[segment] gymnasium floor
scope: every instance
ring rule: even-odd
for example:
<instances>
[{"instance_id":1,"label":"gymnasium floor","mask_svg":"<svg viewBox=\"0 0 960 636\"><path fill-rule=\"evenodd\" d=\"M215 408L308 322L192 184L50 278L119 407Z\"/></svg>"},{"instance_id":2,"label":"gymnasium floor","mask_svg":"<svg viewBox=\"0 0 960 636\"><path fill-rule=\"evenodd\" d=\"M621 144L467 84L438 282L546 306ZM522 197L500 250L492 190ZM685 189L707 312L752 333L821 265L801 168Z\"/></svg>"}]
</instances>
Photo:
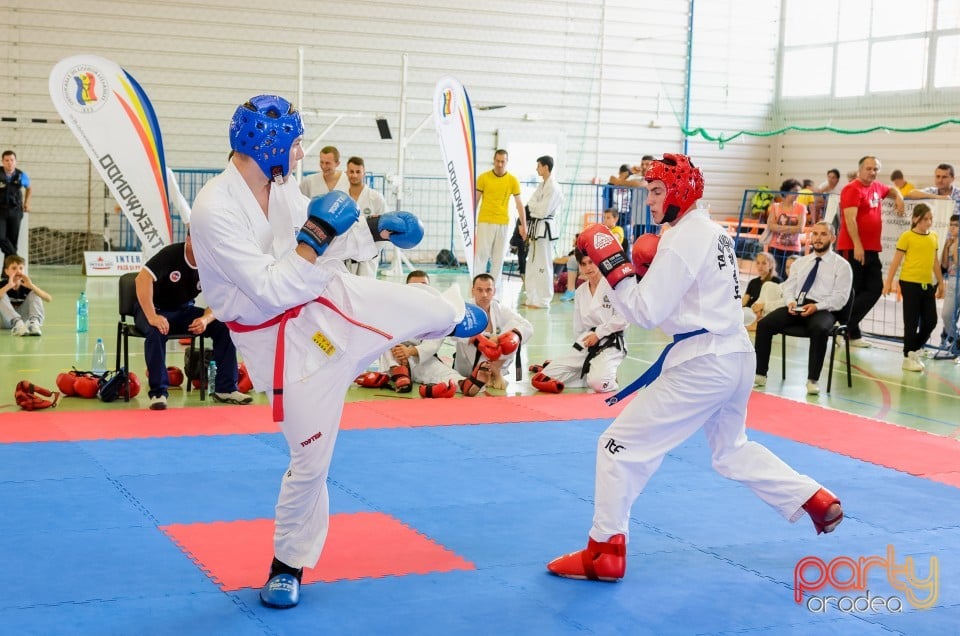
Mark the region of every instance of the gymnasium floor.
<instances>
[{"instance_id":1,"label":"gymnasium floor","mask_svg":"<svg viewBox=\"0 0 960 636\"><path fill-rule=\"evenodd\" d=\"M805 395L806 343L788 339L786 381L779 380L780 346L775 344L767 388L752 397L748 432L796 468L822 481L843 499L848 517L835 534L816 536L808 518L788 525L744 488L712 473L706 441L699 433L670 454L634 508L627 577L617 584L566 581L544 573L549 558L582 547L591 518L595 439L617 412L582 390L555 396L535 395L525 383L512 382L502 397L427 401L382 390L351 389L331 474L332 531L318 569L306 571L301 607L285 612L263 609L255 596L269 562L272 510L287 451L261 395L251 407L200 403L198 392L173 391L167 412L148 412L144 393L128 404L66 398L57 409L26 413L13 406L13 386L22 378L53 388L58 371L89 366L95 337L104 337L110 361L116 349L116 279L83 278L72 268L31 267L31 277L54 296L41 338L0 336L0 386L9 387L0 402L0 545L8 567L7 591L0 603L0 634L300 634L304 633L531 634L714 634L755 633L948 634L960 623L960 422L960 367L951 361L929 361L923 374L903 374L895 344L853 351L853 389L847 389L840 352L831 393ZM536 336L523 347L524 367L570 345L572 304L555 301L550 310L521 310L535 324ZM666 337L631 327L621 382L635 378L659 354ZM83 288L90 298L90 332L74 334L74 301ZM840 565L820 590L813 563ZM522 293L515 277L503 286L504 301L515 304ZM875 556L857 587L850 565ZM433 285L467 284L466 275L439 274ZM168 361L181 365L180 345L171 343ZM796 571L808 589L795 600ZM142 374L142 354L130 366Z\"/></svg>"}]
</instances>

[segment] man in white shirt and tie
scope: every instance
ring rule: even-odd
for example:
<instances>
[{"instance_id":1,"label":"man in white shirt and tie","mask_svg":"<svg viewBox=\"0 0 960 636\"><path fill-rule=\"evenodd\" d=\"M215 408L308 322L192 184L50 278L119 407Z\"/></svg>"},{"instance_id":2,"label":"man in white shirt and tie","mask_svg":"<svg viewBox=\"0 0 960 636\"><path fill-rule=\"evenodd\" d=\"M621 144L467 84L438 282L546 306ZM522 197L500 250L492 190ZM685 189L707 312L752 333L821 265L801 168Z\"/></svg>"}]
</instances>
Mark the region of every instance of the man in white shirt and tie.
<instances>
[{"instance_id":1,"label":"man in white shirt and tie","mask_svg":"<svg viewBox=\"0 0 960 636\"><path fill-rule=\"evenodd\" d=\"M757 363L755 386L765 387L773 336L794 325L803 325L808 330L810 342L808 361L807 394L816 395L820 391L818 382L827 350L829 333L837 319L836 313L843 309L849 299L852 282L852 271L848 262L830 249L834 239L833 229L828 223L820 222L813 226L811 237L812 252L797 260L791 268L791 275L782 285L786 306L775 310L757 322L755 345Z\"/></svg>"}]
</instances>

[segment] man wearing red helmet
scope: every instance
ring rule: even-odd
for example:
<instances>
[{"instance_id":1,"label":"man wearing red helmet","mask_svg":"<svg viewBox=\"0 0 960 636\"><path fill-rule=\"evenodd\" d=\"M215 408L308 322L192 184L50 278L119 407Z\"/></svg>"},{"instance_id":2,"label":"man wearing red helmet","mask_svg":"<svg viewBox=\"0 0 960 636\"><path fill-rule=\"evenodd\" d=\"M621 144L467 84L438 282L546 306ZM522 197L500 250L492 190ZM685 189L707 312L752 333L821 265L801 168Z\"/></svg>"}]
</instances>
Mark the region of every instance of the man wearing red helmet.
<instances>
[{"instance_id":1,"label":"man wearing red helmet","mask_svg":"<svg viewBox=\"0 0 960 636\"><path fill-rule=\"evenodd\" d=\"M607 402L611 404L646 385L600 437L597 448L594 517L586 548L557 558L546 566L551 573L569 578L616 581L625 575L627 539L632 505L667 453L703 426L712 450L712 465L721 475L745 484L783 517L794 523L807 511L818 532L831 532L844 516L838 499L809 477L797 473L762 445L747 440L745 432L746 406L754 381L755 353L742 323L741 299L742 291L732 242L722 227L712 221L706 211L693 208L703 192L703 176L685 155L666 155L645 173L650 208L656 223L670 223L672 229L663 236L647 272L639 282L632 265L607 228L596 224L581 232L578 245L598 266L613 289L609 300L629 321L647 329L658 327L674 339L647 373Z\"/></svg>"}]
</instances>

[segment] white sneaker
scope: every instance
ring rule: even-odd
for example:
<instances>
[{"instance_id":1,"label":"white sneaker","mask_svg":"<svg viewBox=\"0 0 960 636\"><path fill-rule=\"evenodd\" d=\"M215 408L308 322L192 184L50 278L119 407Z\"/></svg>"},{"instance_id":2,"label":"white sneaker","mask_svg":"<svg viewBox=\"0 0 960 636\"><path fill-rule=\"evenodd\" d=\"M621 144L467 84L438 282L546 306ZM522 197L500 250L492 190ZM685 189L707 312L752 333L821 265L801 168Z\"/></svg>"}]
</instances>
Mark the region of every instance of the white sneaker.
<instances>
[{"instance_id":1,"label":"white sneaker","mask_svg":"<svg viewBox=\"0 0 960 636\"><path fill-rule=\"evenodd\" d=\"M244 405L249 404L253 401L253 397L238 391L234 391L230 393L212 393L212 397L214 401L224 403L238 405Z\"/></svg>"},{"instance_id":2,"label":"white sneaker","mask_svg":"<svg viewBox=\"0 0 960 636\"><path fill-rule=\"evenodd\" d=\"M869 348L873 345L871 343L862 338L857 338L855 339L850 339L849 343L851 347L860 348Z\"/></svg>"},{"instance_id":3,"label":"white sneaker","mask_svg":"<svg viewBox=\"0 0 960 636\"><path fill-rule=\"evenodd\" d=\"M167 406L167 397L162 395L158 396L150 397L150 401L149 410L165 410Z\"/></svg>"},{"instance_id":4,"label":"white sneaker","mask_svg":"<svg viewBox=\"0 0 960 636\"><path fill-rule=\"evenodd\" d=\"M902 368L904 371L921 372L924 370L924 365L918 358L915 352L909 352L907 357L903 359Z\"/></svg>"},{"instance_id":5,"label":"white sneaker","mask_svg":"<svg viewBox=\"0 0 960 636\"><path fill-rule=\"evenodd\" d=\"M808 395L818 395L820 392L820 388L818 383L809 379L806 384L806 390Z\"/></svg>"},{"instance_id":6,"label":"white sneaker","mask_svg":"<svg viewBox=\"0 0 960 636\"><path fill-rule=\"evenodd\" d=\"M34 336L38 336L42 335L40 324L38 320L32 317L27 323L27 335Z\"/></svg>"},{"instance_id":7,"label":"white sneaker","mask_svg":"<svg viewBox=\"0 0 960 636\"><path fill-rule=\"evenodd\" d=\"M755 378L754 387L765 387L767 379L767 376L756 374Z\"/></svg>"},{"instance_id":8,"label":"white sneaker","mask_svg":"<svg viewBox=\"0 0 960 636\"><path fill-rule=\"evenodd\" d=\"M27 334L27 327L22 320L18 320L11 328L11 336L23 336Z\"/></svg>"}]
</instances>

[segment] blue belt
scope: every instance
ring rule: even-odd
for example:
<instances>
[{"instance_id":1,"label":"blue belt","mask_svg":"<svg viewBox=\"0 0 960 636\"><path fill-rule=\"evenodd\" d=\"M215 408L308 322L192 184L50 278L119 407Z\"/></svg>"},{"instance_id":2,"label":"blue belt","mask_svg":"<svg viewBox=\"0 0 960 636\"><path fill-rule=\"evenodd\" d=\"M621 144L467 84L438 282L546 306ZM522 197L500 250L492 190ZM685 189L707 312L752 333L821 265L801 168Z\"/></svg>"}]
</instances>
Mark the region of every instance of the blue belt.
<instances>
[{"instance_id":1,"label":"blue belt","mask_svg":"<svg viewBox=\"0 0 960 636\"><path fill-rule=\"evenodd\" d=\"M707 329L703 328L698 330L674 335L673 341L665 347L656 361L639 377L627 386L613 396L606 399L605 401L608 406L612 406L642 388L652 383L661 373L664 360L672 348L678 343L688 338L702 334L707 333Z\"/></svg>"}]
</instances>

